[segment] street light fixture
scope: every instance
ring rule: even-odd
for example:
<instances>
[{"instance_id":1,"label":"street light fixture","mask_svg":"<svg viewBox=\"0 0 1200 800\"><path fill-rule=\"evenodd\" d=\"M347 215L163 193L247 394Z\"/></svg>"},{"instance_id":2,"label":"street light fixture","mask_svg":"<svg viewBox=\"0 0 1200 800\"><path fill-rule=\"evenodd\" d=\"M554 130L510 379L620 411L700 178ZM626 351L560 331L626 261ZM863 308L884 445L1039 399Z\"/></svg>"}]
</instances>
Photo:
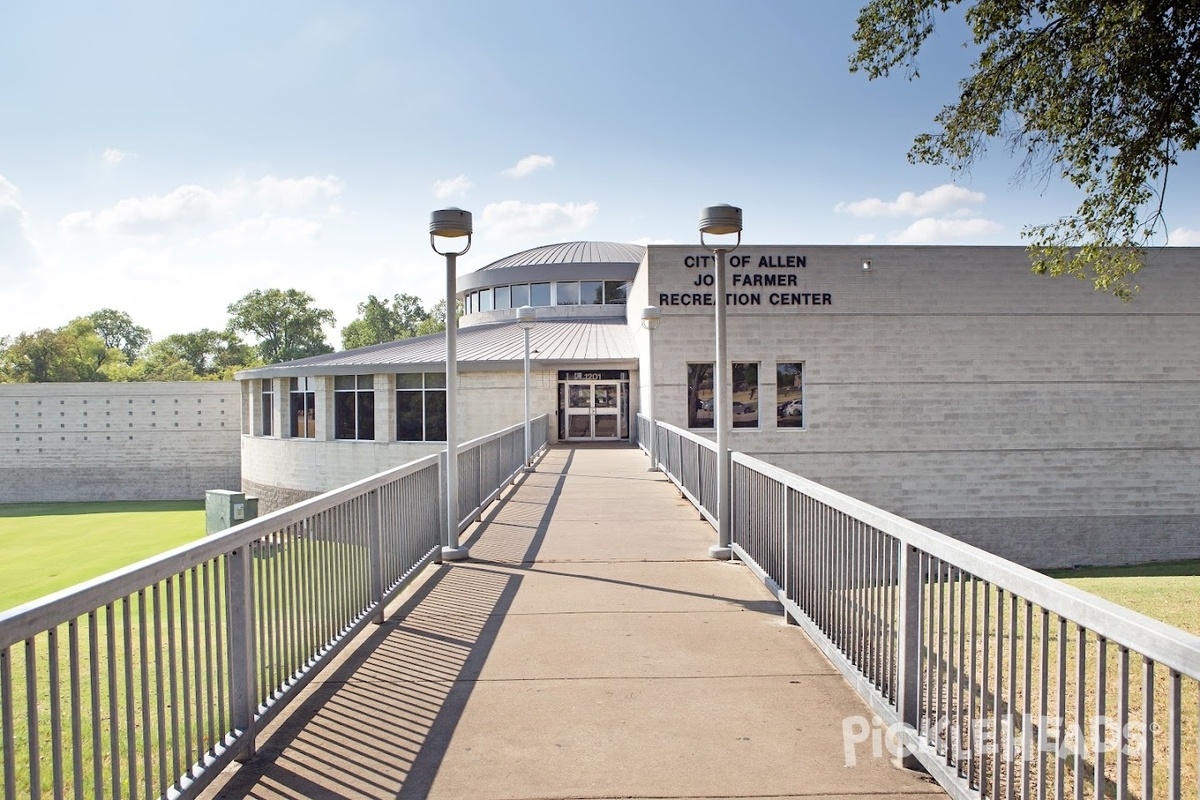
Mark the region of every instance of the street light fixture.
<instances>
[{"instance_id":1,"label":"street light fixture","mask_svg":"<svg viewBox=\"0 0 1200 800\"><path fill-rule=\"evenodd\" d=\"M468 548L459 544L458 458L457 415L457 333L456 258L470 250L472 235L472 213L456 208L449 208L432 212L429 230L431 246L434 251L446 258L446 385L447 399L446 422L447 455L446 464L446 540L442 549L442 559L452 561L467 559L469 555ZM457 251L439 250L437 238L459 239L466 236L466 246Z\"/></svg>"},{"instance_id":2,"label":"street light fixture","mask_svg":"<svg viewBox=\"0 0 1200 800\"><path fill-rule=\"evenodd\" d=\"M702 208L699 225L701 245L716 256L715 290L717 295L715 306L716 348L713 380L714 392L714 425L716 429L717 469L717 521L718 543L708 549L710 557L725 560L731 559L731 489L728 441L732 408L727 347L726 304L726 255L740 245L742 226L742 209L725 204ZM710 246L704 239L705 233L714 236L737 235L737 241L731 245Z\"/></svg>"},{"instance_id":3,"label":"street light fixture","mask_svg":"<svg viewBox=\"0 0 1200 800\"><path fill-rule=\"evenodd\" d=\"M659 471L657 455L657 436L654 403L654 384L653 379L654 349L654 331L659 325L662 315L661 310L655 306L646 306L641 313L641 325L648 331L647 364L645 387L647 387L647 415L650 421L650 440L649 445L650 465L646 471Z\"/></svg>"},{"instance_id":4,"label":"street light fixture","mask_svg":"<svg viewBox=\"0 0 1200 800\"><path fill-rule=\"evenodd\" d=\"M524 472L533 472L532 459L531 402L530 345L530 333L536 322L536 312L533 307L526 305L519 308L517 312L518 325L523 330L524 338L524 431L525 457Z\"/></svg>"}]
</instances>

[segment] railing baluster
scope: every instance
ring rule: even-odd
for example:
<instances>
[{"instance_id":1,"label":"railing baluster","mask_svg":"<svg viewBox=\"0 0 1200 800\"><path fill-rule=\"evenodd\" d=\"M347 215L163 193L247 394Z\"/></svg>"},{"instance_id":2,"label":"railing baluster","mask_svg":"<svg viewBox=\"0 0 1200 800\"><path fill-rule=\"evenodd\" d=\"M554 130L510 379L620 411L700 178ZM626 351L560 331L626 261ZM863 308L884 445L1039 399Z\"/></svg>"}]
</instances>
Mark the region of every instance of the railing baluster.
<instances>
[{"instance_id":1,"label":"railing baluster","mask_svg":"<svg viewBox=\"0 0 1200 800\"><path fill-rule=\"evenodd\" d=\"M1066 754L1062 752L1063 743L1061 738L1066 735L1068 720L1066 701L1066 684L1068 677L1067 648L1068 622L1064 617L1059 617L1058 635L1057 682L1057 703L1056 710L1060 724L1059 739L1056 743L1055 782L1055 800L1063 800L1065 793L1065 776Z\"/></svg>"},{"instance_id":2,"label":"railing baluster","mask_svg":"<svg viewBox=\"0 0 1200 800\"><path fill-rule=\"evenodd\" d=\"M4 780L5 800L16 800L16 759L12 664L11 647L0 648L0 743L3 747Z\"/></svg>"},{"instance_id":3,"label":"railing baluster","mask_svg":"<svg viewBox=\"0 0 1200 800\"><path fill-rule=\"evenodd\" d=\"M1129 753L1130 741L1127 735L1129 723L1129 648L1120 645L1118 659L1119 682L1118 687L1118 723L1119 727L1118 740L1119 746L1117 780L1117 800L1129 800Z\"/></svg>"},{"instance_id":4,"label":"railing baluster","mask_svg":"<svg viewBox=\"0 0 1200 800\"><path fill-rule=\"evenodd\" d=\"M1015 770L1015 730L1014 713L1017 703L1017 668L1018 615L1018 599L1016 594L1009 593L1009 632L1008 677L1007 684L1008 688L1007 703L1003 729L1005 736L1003 754L1006 767L1006 799L1013 800L1014 796Z\"/></svg>"},{"instance_id":5,"label":"railing baluster","mask_svg":"<svg viewBox=\"0 0 1200 800\"><path fill-rule=\"evenodd\" d=\"M1084 753L1086 742L1086 695L1087 629L1081 625L1077 625L1076 657L1075 718L1076 730L1080 733L1075 752L1073 778L1074 794L1075 800L1084 800Z\"/></svg>"},{"instance_id":6,"label":"railing baluster","mask_svg":"<svg viewBox=\"0 0 1200 800\"><path fill-rule=\"evenodd\" d=\"M1094 800L1101 800L1105 795L1104 789L1106 782L1104 771L1106 743L1106 728L1104 722L1106 718L1107 652L1107 642L1104 636L1097 636L1096 693L1096 722L1091 726L1095 733L1093 785Z\"/></svg>"},{"instance_id":7,"label":"railing baluster","mask_svg":"<svg viewBox=\"0 0 1200 800\"><path fill-rule=\"evenodd\" d=\"M917 732L920 724L919 716L921 683L921 596L923 592L921 573L922 553L911 546L902 546L899 555L899 625L898 684L899 689L897 708L902 723L911 734L903 738L909 749L900 761L906 767L915 769L919 764L914 754L917 747Z\"/></svg>"},{"instance_id":8,"label":"railing baluster","mask_svg":"<svg viewBox=\"0 0 1200 800\"><path fill-rule=\"evenodd\" d=\"M1033 604L1027 600L1023 602L1025 612L1024 619L1025 637L1023 675L1022 732L1021 755L1022 789L1020 797L1024 800L1029 800L1031 792L1031 757L1035 750L1036 745L1033 740L1032 699L1032 657L1034 624L1033 623Z\"/></svg>"},{"instance_id":9,"label":"railing baluster","mask_svg":"<svg viewBox=\"0 0 1200 800\"><path fill-rule=\"evenodd\" d=\"M62 798L64 791L62 716L61 699L61 683L57 627L50 627L47 631L48 685L50 704L52 777L53 794L55 798Z\"/></svg>"},{"instance_id":10,"label":"railing baluster","mask_svg":"<svg viewBox=\"0 0 1200 800\"><path fill-rule=\"evenodd\" d=\"M1143 699L1142 706L1145 743L1143 757L1142 798L1153 798L1154 775L1155 693L1155 664L1149 657L1143 656Z\"/></svg>"},{"instance_id":11,"label":"railing baluster","mask_svg":"<svg viewBox=\"0 0 1200 800\"><path fill-rule=\"evenodd\" d=\"M148 799L155 795L154 786L150 691L149 654L149 633L150 623L148 611L148 599L146 593L143 589L137 593L138 601L138 639L140 670L139 675L139 686L141 705L142 751L142 768L144 795Z\"/></svg>"},{"instance_id":12,"label":"railing baluster","mask_svg":"<svg viewBox=\"0 0 1200 800\"><path fill-rule=\"evenodd\" d=\"M975 741L977 726L977 693L976 688L978 684L977 672L978 630L978 586L976 576L970 575L971 607L970 633L968 638L969 664L967 693L968 701L968 712L966 733L968 762L967 777L969 788L978 788L980 772L977 768Z\"/></svg>"},{"instance_id":13,"label":"railing baluster","mask_svg":"<svg viewBox=\"0 0 1200 800\"><path fill-rule=\"evenodd\" d=\"M82 797L84 792L84 781L83 734L82 730L83 708L81 678L82 672L78 618L72 618L68 623L68 636L70 684L72 747L72 780L76 797Z\"/></svg>"},{"instance_id":14,"label":"railing baluster","mask_svg":"<svg viewBox=\"0 0 1200 800\"><path fill-rule=\"evenodd\" d=\"M1003 634L1005 623L1005 593L1003 589L998 589L996 603L996 622L995 626L996 642L992 729L992 738L990 750L992 777L992 786L991 797L996 798L1000 797L1002 771L1000 762L1003 733L1003 716L1001 712L1005 697L1003 680L1004 670L1004 657ZM985 673L987 672L986 661L987 657L985 648ZM985 616L987 606L985 601ZM991 636L989 631L985 636Z\"/></svg>"},{"instance_id":15,"label":"railing baluster","mask_svg":"<svg viewBox=\"0 0 1200 800\"><path fill-rule=\"evenodd\" d=\"M1169 715L1168 728L1168 800L1180 800L1182 792L1181 695L1181 674L1173 669L1168 672L1169 679L1168 688L1168 711Z\"/></svg>"},{"instance_id":16,"label":"railing baluster","mask_svg":"<svg viewBox=\"0 0 1200 800\"><path fill-rule=\"evenodd\" d=\"M1037 800L1046 800L1046 755L1044 744L1047 740L1048 732L1045 727L1048 723L1049 677L1049 649L1050 627L1049 612L1042 608L1040 625L1041 641L1039 668L1039 680L1037 760Z\"/></svg>"}]
</instances>

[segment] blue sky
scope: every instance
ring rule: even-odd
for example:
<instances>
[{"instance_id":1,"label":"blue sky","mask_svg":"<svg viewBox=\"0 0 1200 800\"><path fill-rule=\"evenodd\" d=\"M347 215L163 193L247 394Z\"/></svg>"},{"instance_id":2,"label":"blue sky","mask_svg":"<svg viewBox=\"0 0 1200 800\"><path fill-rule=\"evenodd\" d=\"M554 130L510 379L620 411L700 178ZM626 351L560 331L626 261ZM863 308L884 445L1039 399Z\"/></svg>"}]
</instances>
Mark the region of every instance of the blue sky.
<instances>
[{"instance_id":1,"label":"blue sky","mask_svg":"<svg viewBox=\"0 0 1200 800\"><path fill-rule=\"evenodd\" d=\"M957 25L945 25L921 62L921 78L870 82L846 69L857 4L744 0L736 4L706 0L319 3L313 2L13 2L0 5L0 335L58 325L103 306L123 309L158 336L226 324L226 305L255 288L301 288L338 316L331 343L368 294L416 293L431 305L442 294L442 262L428 249L428 212L451 204L474 212L475 246L459 263L462 273L531 246L578 239L694 243L699 208L723 201L745 208L745 243L919 243L1019 244L1021 227L1073 211L1078 198L1068 186L1013 186L1014 163L1000 150L966 176L906 163L906 149L953 93L970 60ZM1169 222L1175 244L1200 244L1200 207L1187 197L1188 173L1173 175Z\"/></svg>"}]
</instances>

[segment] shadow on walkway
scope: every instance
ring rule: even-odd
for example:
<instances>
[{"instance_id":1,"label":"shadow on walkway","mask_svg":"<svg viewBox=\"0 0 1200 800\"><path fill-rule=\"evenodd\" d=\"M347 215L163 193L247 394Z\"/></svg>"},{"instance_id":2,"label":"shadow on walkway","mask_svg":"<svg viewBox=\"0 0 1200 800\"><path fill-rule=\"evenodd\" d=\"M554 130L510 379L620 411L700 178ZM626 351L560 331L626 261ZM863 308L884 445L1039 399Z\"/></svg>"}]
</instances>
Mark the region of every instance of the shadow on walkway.
<instances>
[{"instance_id":1,"label":"shadow on walkway","mask_svg":"<svg viewBox=\"0 0 1200 800\"><path fill-rule=\"evenodd\" d=\"M864 755L853 769L844 766L843 718L870 713L832 666L796 628L782 624L780 609L745 567L706 558L712 530L658 473L647 473L641 453L627 447L553 448L467 537L472 560L435 569L395 606L387 622L364 633L276 726L264 733L255 759L232 768L201 796L208 798L489 798L496 800L567 798L711 798L944 796L927 781Z\"/></svg>"}]
</instances>

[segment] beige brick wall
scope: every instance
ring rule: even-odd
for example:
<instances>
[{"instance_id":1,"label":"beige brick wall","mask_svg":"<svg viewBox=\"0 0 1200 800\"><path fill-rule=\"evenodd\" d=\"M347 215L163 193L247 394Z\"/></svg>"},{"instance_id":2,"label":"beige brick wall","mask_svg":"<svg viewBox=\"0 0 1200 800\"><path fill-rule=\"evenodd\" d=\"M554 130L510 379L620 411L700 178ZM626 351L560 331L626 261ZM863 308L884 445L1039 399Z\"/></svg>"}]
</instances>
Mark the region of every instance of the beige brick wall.
<instances>
[{"instance_id":1,"label":"beige brick wall","mask_svg":"<svg viewBox=\"0 0 1200 800\"><path fill-rule=\"evenodd\" d=\"M1144 286L1134 303L1121 303L1073 279L1053 280L1032 275L1022 248L743 247L734 252L749 264L730 271L730 292L759 294L763 305L729 308L729 359L760 362L761 429L732 431L731 446L907 517L933 522L1026 563L1096 563L1126 549L1130 560L1200 556L1200 250L1178 247L1155 253L1139 278ZM686 425L686 363L714 360L713 308L666 304L655 341L656 409L660 420ZM647 298L653 304L675 293L711 291L693 282L709 269L684 265L699 247L650 247ZM783 361L805 362L806 430L774 428L774 364ZM733 274L795 275L794 288L732 286ZM772 292L830 294L829 305L771 306ZM761 257L806 256L804 268L758 268ZM862 258L872 259L872 271L861 270ZM1159 521L1163 535L1146 537Z\"/></svg>"},{"instance_id":2,"label":"beige brick wall","mask_svg":"<svg viewBox=\"0 0 1200 800\"><path fill-rule=\"evenodd\" d=\"M233 382L157 383L0 384L0 499L0 503L162 499L203 499L206 489L237 487L240 483L238 452L241 400L238 384Z\"/></svg>"}]
</instances>

